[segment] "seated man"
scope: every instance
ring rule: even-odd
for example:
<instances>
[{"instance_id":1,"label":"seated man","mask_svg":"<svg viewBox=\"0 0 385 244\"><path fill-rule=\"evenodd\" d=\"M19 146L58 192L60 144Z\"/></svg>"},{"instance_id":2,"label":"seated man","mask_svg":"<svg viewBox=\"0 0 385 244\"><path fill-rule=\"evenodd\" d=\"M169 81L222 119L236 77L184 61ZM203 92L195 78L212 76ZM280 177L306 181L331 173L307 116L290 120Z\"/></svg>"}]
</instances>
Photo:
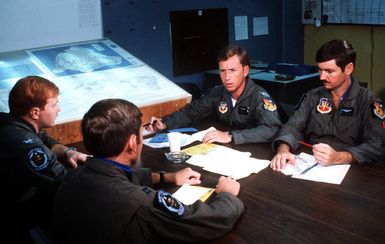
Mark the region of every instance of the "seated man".
<instances>
[{"instance_id":1,"label":"seated man","mask_svg":"<svg viewBox=\"0 0 385 244\"><path fill-rule=\"evenodd\" d=\"M316 59L319 68L320 78L323 82L323 86L309 91L304 97L301 103L289 120L282 128L273 143L273 148L277 149L277 153L272 160L270 165L273 170L279 171L285 167L287 163L295 164L295 157L290 151L299 148L299 141L305 140L313 145L312 150L316 161L322 165L326 165L357 162L361 164L381 160L384 152L384 143L380 135L384 135L384 111L380 102L372 92L361 86L351 75L355 67L356 53L353 47L347 40L331 40L317 50Z\"/></svg>"},{"instance_id":2,"label":"seated man","mask_svg":"<svg viewBox=\"0 0 385 244\"><path fill-rule=\"evenodd\" d=\"M179 241L199 242L213 239L222 236L230 231L244 210L244 205L236 196L239 192L240 187L239 183L228 177L221 177L216 188L217 195L210 203L196 202L192 205L186 206L166 192L152 190L151 185L161 182L180 184L200 184L200 174L188 168L182 170L175 173L151 173L149 169L135 169L131 168L139 157L142 149L141 114L138 108L130 102L120 99L107 99L100 101L93 105L85 115L81 123L84 144L86 148L94 157L88 158L86 164L70 173L63 181L56 195L53 210L53 223L55 231L55 239L57 243L149 243L160 242L164 239Z\"/></svg>"},{"instance_id":3,"label":"seated man","mask_svg":"<svg viewBox=\"0 0 385 244\"><path fill-rule=\"evenodd\" d=\"M54 125L55 120L60 110L58 102L59 89L55 84L43 78L35 76L30 76L19 80L10 91L9 98L9 113L0 113L0 139L1 183L6 204L12 208L3 208L7 218L7 227L19 230L26 234L28 229L36 225L40 226L49 223L53 196L61 180L68 171L56 158L60 157L66 159L69 167L76 167L79 161L85 161L87 155L76 151L61 144L57 141L49 137L43 129ZM19 238L20 235L13 235Z\"/></svg>"},{"instance_id":4,"label":"seated man","mask_svg":"<svg viewBox=\"0 0 385 244\"><path fill-rule=\"evenodd\" d=\"M196 122L209 117L214 117L227 126L229 131L225 132L216 130L208 132L203 139L204 142L216 142L225 143L234 142L235 144L250 143L267 142L271 141L278 131L281 124L276 105L271 97L264 89L248 78L249 68L249 60L247 52L243 49L237 46L229 46L220 52L217 59L219 66L220 75L223 85L215 87L211 90L202 98L194 101L178 111L161 119L152 117L149 125L146 129L150 131L158 131L166 129L172 129L185 126L193 122Z\"/></svg>"}]
</instances>

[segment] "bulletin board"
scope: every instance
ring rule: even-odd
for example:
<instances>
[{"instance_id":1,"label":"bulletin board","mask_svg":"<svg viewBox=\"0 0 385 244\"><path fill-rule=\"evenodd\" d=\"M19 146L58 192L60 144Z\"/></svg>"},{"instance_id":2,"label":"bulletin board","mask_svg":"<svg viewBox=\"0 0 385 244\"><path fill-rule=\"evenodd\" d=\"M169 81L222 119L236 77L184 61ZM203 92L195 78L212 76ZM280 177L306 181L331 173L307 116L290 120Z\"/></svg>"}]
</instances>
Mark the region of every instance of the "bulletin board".
<instances>
[{"instance_id":1,"label":"bulletin board","mask_svg":"<svg viewBox=\"0 0 385 244\"><path fill-rule=\"evenodd\" d=\"M320 24L352 24L375 25L385 25L385 0L302 0L302 10L303 14L302 19L302 24L316 24L318 20Z\"/></svg>"},{"instance_id":2,"label":"bulletin board","mask_svg":"<svg viewBox=\"0 0 385 244\"><path fill-rule=\"evenodd\" d=\"M345 24L360 24L381 25L385 25L385 1L381 0L323 0L323 6L322 15L324 16L326 23Z\"/></svg>"}]
</instances>

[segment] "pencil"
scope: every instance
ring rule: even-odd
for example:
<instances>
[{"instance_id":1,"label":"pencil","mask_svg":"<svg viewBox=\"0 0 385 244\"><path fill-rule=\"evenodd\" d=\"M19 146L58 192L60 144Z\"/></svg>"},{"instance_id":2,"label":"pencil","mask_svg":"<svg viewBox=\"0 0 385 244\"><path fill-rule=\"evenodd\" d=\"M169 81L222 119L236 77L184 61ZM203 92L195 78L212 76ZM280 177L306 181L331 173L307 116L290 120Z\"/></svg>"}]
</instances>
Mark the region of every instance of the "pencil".
<instances>
[{"instance_id":1,"label":"pencil","mask_svg":"<svg viewBox=\"0 0 385 244\"><path fill-rule=\"evenodd\" d=\"M298 143L309 148L312 148L314 146L308 143L306 143L302 141L298 141Z\"/></svg>"}]
</instances>

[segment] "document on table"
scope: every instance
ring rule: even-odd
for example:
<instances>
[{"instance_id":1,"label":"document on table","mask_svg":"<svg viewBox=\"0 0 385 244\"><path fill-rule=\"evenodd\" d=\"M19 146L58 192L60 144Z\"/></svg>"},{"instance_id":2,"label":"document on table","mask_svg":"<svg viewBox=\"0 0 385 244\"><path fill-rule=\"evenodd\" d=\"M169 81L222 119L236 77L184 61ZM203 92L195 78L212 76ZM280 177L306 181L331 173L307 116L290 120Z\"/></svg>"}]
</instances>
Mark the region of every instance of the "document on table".
<instances>
[{"instance_id":1,"label":"document on table","mask_svg":"<svg viewBox=\"0 0 385 244\"><path fill-rule=\"evenodd\" d=\"M211 127L205 130L194 133L192 136L194 139L194 140L201 141L203 140L203 138L207 133L208 132L216 130L214 127Z\"/></svg>"},{"instance_id":2,"label":"document on table","mask_svg":"<svg viewBox=\"0 0 385 244\"><path fill-rule=\"evenodd\" d=\"M143 144L153 148L158 148L169 147L169 143L168 140L162 140L163 137L166 137L167 139L167 135L161 134L157 134L159 135L154 137L159 137L154 139L153 137L147 138L143 140ZM181 146L185 146L191 144L194 140L191 135L183 133L181 133L182 135L181 142Z\"/></svg>"},{"instance_id":3,"label":"document on table","mask_svg":"<svg viewBox=\"0 0 385 244\"><path fill-rule=\"evenodd\" d=\"M184 204L186 205L190 205L197 201L197 200L201 200L203 202L207 200L214 191L215 189L206 187L187 185L189 184L183 184L173 195L173 196Z\"/></svg>"},{"instance_id":4,"label":"document on table","mask_svg":"<svg viewBox=\"0 0 385 244\"><path fill-rule=\"evenodd\" d=\"M205 170L215 173L227 176L230 176L235 179L240 179L248 176L253 173L257 173L268 166L270 162L269 160L262 160L250 157L252 153L248 152L243 152L229 148L224 146L216 145L215 148L207 152L207 150L201 154L193 154L191 158L186 161L187 163L201 167ZM184 150L188 150L189 148Z\"/></svg>"},{"instance_id":5,"label":"document on table","mask_svg":"<svg viewBox=\"0 0 385 244\"><path fill-rule=\"evenodd\" d=\"M202 141L203 138L206 133L210 131L216 129L213 127L211 127L206 130L200 131L195 133L191 135L183 133L182 132L193 132L198 131L194 128L188 127L184 128L179 128L167 131L170 132L180 132L182 133L182 138L181 145L182 147L190 144L195 141ZM153 137L147 138L143 140L143 143L148 146L154 148L158 148L169 147L169 145L167 137L167 133L151 133L145 129L143 129L143 133L145 133L149 136L154 135Z\"/></svg>"},{"instance_id":6,"label":"document on table","mask_svg":"<svg viewBox=\"0 0 385 244\"><path fill-rule=\"evenodd\" d=\"M300 153L300 154L296 156L296 163L294 164L287 164L286 166L281 172L286 175L295 175L300 174L306 170L307 169L313 166L318 163L315 160L314 156L306 153Z\"/></svg>"},{"instance_id":7,"label":"document on table","mask_svg":"<svg viewBox=\"0 0 385 244\"><path fill-rule=\"evenodd\" d=\"M280 171L287 175L292 175L293 178L309 180L313 181L329 183L334 184L340 184L344 178L350 167L350 164L346 164L326 166L321 165L316 163L314 156L306 153L302 153L296 156L296 165L288 164L284 170Z\"/></svg>"},{"instance_id":8,"label":"document on table","mask_svg":"<svg viewBox=\"0 0 385 244\"><path fill-rule=\"evenodd\" d=\"M341 184L341 183L344 178L350 167L350 164L335 165L327 166L323 166L318 164L318 165L306 173L304 174L294 175L291 177L295 178L314 181L335 184Z\"/></svg>"}]
</instances>

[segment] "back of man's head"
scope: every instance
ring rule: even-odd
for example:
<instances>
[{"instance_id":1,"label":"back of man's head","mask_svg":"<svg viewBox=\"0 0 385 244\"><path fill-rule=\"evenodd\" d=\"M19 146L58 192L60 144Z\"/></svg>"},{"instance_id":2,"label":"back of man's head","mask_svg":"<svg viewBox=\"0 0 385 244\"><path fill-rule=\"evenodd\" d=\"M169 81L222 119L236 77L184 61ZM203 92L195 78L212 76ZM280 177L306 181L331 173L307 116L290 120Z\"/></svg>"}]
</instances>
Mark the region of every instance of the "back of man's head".
<instances>
[{"instance_id":1,"label":"back of man's head","mask_svg":"<svg viewBox=\"0 0 385 244\"><path fill-rule=\"evenodd\" d=\"M230 45L219 51L219 52L217 56L217 62L225 61L231 57L235 55L237 55L239 58L240 62L242 65L243 66L249 66L250 64L249 57L247 51L239 46L235 45Z\"/></svg>"},{"instance_id":2,"label":"back of man's head","mask_svg":"<svg viewBox=\"0 0 385 244\"><path fill-rule=\"evenodd\" d=\"M346 40L331 40L319 48L316 54L316 63L320 63L328 61L335 59L336 65L341 68L342 71L344 71L346 66L351 62L354 66L355 64L356 58L356 54L355 50L351 44Z\"/></svg>"},{"instance_id":3,"label":"back of man's head","mask_svg":"<svg viewBox=\"0 0 385 244\"><path fill-rule=\"evenodd\" d=\"M119 155L122 151L130 135L136 135L139 141L142 114L141 113L137 106L130 102L122 99L105 99L95 103L84 116L81 123L81 127L84 145L89 153L96 157L110 157Z\"/></svg>"},{"instance_id":4,"label":"back of man's head","mask_svg":"<svg viewBox=\"0 0 385 244\"><path fill-rule=\"evenodd\" d=\"M48 99L59 95L59 88L55 84L44 78L37 76L27 76L27 77L20 79L13 87L10 92L9 96L8 105L9 103L10 114L18 116L24 116L29 112L31 108L36 107L43 109L47 103Z\"/></svg>"}]
</instances>

